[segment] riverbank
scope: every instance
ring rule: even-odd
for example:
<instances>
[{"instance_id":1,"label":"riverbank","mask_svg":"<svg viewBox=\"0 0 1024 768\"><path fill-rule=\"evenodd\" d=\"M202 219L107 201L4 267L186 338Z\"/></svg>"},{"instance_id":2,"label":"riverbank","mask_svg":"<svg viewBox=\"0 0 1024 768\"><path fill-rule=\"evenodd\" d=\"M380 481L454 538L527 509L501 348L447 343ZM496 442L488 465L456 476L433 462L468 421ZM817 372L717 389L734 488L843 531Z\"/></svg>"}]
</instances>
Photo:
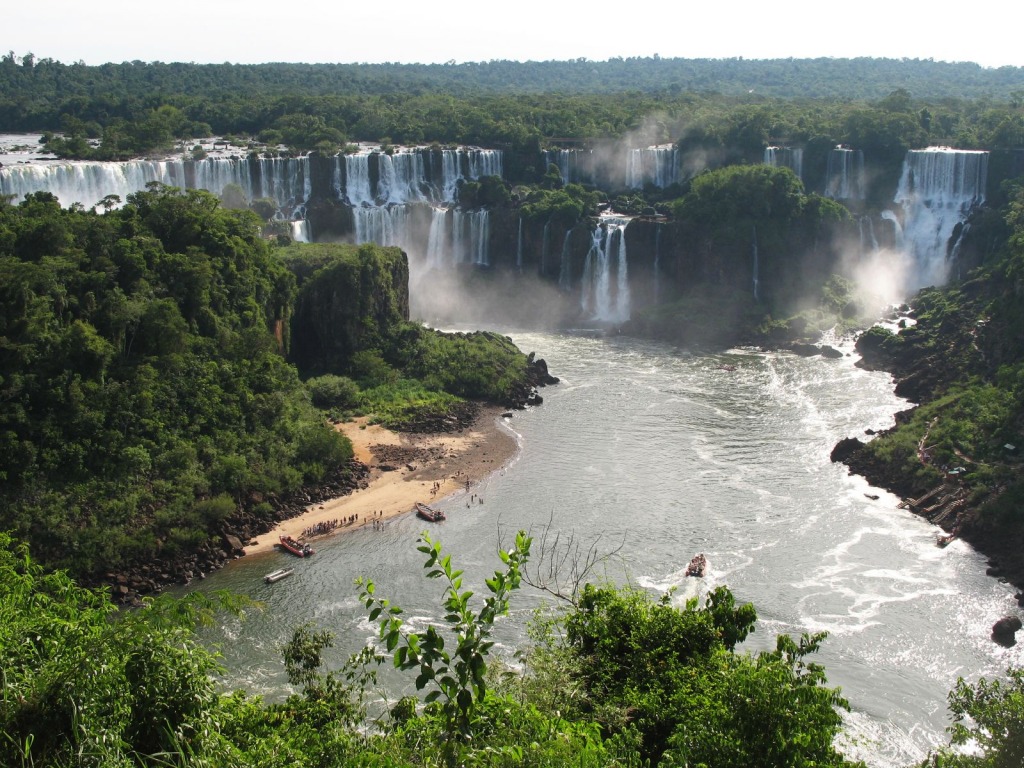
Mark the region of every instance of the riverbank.
<instances>
[{"instance_id":1,"label":"riverbank","mask_svg":"<svg viewBox=\"0 0 1024 768\"><path fill-rule=\"evenodd\" d=\"M399 433L371 424L365 417L336 425L352 442L355 459L368 467L369 473L361 487L349 494L311 505L303 513L280 522L270 531L255 538L244 549L246 555L255 555L273 550L282 535L305 538L315 544L317 536L304 536L305 532L319 526L331 535L410 513L416 501L432 504L456 494L464 494L470 504L486 504L486 481L494 473L501 470L517 456L518 443L514 434L504 423L503 408L483 407L470 427L458 433Z\"/></svg>"}]
</instances>

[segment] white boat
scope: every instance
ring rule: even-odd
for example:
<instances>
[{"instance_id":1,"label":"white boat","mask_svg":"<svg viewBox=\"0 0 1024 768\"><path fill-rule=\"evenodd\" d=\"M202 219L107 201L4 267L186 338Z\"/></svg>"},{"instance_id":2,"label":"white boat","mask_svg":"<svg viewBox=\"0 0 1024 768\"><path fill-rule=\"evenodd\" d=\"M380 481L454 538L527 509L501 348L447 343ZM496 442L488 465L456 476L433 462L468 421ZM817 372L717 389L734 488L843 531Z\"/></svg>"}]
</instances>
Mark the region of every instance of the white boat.
<instances>
[{"instance_id":1,"label":"white boat","mask_svg":"<svg viewBox=\"0 0 1024 768\"><path fill-rule=\"evenodd\" d=\"M293 574L294 569L289 568L285 569L279 569L265 575L264 580L267 584L274 583L288 577Z\"/></svg>"}]
</instances>

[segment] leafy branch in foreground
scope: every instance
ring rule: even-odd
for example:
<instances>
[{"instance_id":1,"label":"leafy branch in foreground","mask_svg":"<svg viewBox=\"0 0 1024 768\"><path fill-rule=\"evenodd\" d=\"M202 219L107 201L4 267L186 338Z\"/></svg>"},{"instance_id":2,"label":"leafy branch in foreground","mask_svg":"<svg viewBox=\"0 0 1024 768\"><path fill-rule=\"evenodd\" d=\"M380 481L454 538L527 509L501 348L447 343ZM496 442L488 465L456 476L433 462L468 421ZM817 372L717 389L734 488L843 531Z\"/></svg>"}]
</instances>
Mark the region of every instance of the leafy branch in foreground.
<instances>
[{"instance_id":1,"label":"leafy branch in foreground","mask_svg":"<svg viewBox=\"0 0 1024 768\"><path fill-rule=\"evenodd\" d=\"M441 544L422 533L417 550L427 555L425 566L428 578L440 578L446 582L444 605L446 611L445 620L456 636L456 644L452 654L445 650L445 640L436 627L430 625L424 633L406 633L402 628L401 609L387 600L376 596L373 581L359 579L360 597L370 612L370 621L379 621L379 634L389 652L394 653L394 665L401 670L420 669L415 683L418 691L433 683L434 688L424 697L427 704L438 703L446 725L445 757L450 764L454 764L459 744L471 740L474 706L483 703L487 693L486 674L486 657L494 643L489 638L496 618L507 613L510 594L520 586L522 568L528 559L532 540L521 530L516 536L514 547L499 553L506 569L497 571L485 582L491 594L478 612L468 604L474 592L462 589L462 571L452 568L450 555L442 554Z\"/></svg>"}]
</instances>

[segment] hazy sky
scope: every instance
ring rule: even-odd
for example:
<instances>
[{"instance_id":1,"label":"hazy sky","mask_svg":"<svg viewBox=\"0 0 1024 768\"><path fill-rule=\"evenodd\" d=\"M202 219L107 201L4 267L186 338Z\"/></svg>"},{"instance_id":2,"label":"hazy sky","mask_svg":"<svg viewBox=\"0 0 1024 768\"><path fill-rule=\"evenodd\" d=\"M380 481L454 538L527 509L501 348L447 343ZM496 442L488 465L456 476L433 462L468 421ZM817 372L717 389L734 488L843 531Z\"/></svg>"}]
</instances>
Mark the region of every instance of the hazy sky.
<instances>
[{"instance_id":1,"label":"hazy sky","mask_svg":"<svg viewBox=\"0 0 1024 768\"><path fill-rule=\"evenodd\" d=\"M0 50L72 63L81 59L90 65L131 60L253 63L270 62L442 62L449 61L607 59L612 57L649 56L700 58L877 57L972 61L988 67L1024 66L1024 45L1021 40L1024 12L1016 0L973 0L955 14L933 6L896 0L829 3L818 0L791 0L787 3L757 3L746 0L649 0L643 3L518 0L507 2L448 0L441 2L321 0L290 2L259 0L110 0L49 0L36 4L22 0L8 5L0 16Z\"/></svg>"}]
</instances>

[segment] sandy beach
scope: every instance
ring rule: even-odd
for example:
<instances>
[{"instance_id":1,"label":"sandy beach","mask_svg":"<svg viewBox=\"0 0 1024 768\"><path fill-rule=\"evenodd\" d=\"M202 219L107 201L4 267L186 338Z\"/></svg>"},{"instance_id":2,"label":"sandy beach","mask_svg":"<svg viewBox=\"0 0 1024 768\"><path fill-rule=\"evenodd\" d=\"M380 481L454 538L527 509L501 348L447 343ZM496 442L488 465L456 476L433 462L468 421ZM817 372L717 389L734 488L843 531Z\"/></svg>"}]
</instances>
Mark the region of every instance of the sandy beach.
<instances>
[{"instance_id":1,"label":"sandy beach","mask_svg":"<svg viewBox=\"0 0 1024 768\"><path fill-rule=\"evenodd\" d=\"M281 534L301 538L304 531L322 522L339 521L338 527L326 535L341 535L350 530L401 515L413 514L415 501L432 504L456 493L466 494L476 503L486 503L485 481L493 473L501 470L516 456L518 444L513 433L502 425L502 408L484 407L470 429L458 433L414 434L393 432L378 425L370 425L365 417L337 425L351 440L356 458L370 468L368 486L350 494L310 506L303 514L285 521L245 548L246 555L272 551ZM305 538L315 546L318 536Z\"/></svg>"}]
</instances>

